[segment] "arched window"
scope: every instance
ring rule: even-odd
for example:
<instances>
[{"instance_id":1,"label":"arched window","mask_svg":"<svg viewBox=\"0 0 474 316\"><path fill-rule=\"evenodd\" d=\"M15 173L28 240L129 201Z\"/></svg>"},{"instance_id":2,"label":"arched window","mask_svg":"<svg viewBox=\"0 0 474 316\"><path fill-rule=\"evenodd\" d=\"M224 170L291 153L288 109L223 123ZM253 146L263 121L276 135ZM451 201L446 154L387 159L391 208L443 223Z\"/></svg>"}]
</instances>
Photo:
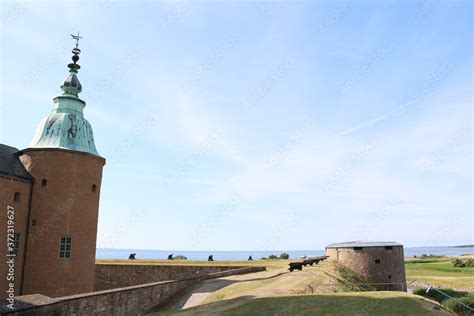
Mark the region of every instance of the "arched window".
<instances>
[{"instance_id":1,"label":"arched window","mask_svg":"<svg viewBox=\"0 0 474 316\"><path fill-rule=\"evenodd\" d=\"M20 202L21 200L21 194L19 192L15 192L17 193L14 193L14 201L16 202Z\"/></svg>"}]
</instances>

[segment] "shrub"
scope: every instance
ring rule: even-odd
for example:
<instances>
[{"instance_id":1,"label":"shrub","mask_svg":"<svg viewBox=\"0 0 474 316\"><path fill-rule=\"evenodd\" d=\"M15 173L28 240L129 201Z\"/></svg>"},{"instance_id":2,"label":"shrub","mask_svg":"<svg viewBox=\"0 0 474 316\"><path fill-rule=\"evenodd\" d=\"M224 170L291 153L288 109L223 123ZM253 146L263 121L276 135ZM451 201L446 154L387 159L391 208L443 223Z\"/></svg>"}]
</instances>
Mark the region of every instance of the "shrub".
<instances>
[{"instance_id":1,"label":"shrub","mask_svg":"<svg viewBox=\"0 0 474 316\"><path fill-rule=\"evenodd\" d=\"M418 287L413 290L413 294L421 296L425 296L426 292L426 289L424 288Z\"/></svg>"},{"instance_id":2,"label":"shrub","mask_svg":"<svg viewBox=\"0 0 474 316\"><path fill-rule=\"evenodd\" d=\"M289 259L289 254L287 253L281 253L279 258L282 259Z\"/></svg>"},{"instance_id":3,"label":"shrub","mask_svg":"<svg viewBox=\"0 0 474 316\"><path fill-rule=\"evenodd\" d=\"M183 255L177 255L173 257L173 259L180 260L187 260L187 257Z\"/></svg>"},{"instance_id":4,"label":"shrub","mask_svg":"<svg viewBox=\"0 0 474 316\"><path fill-rule=\"evenodd\" d=\"M272 254L272 255L269 256L268 259L278 259L278 257L277 256Z\"/></svg>"},{"instance_id":5,"label":"shrub","mask_svg":"<svg viewBox=\"0 0 474 316\"><path fill-rule=\"evenodd\" d=\"M413 292L414 294L426 297L427 298L434 300L440 303L441 303L448 298L448 297L439 292L440 291L452 297L457 298L463 297L469 294L466 292L453 290L448 288L432 289L427 293L425 288L416 288Z\"/></svg>"},{"instance_id":6,"label":"shrub","mask_svg":"<svg viewBox=\"0 0 474 316\"><path fill-rule=\"evenodd\" d=\"M371 285L361 276L357 273L353 271L345 266L337 264L336 268L339 274L339 278L335 278L341 286L341 287L344 292L352 292L369 291L373 291L376 289Z\"/></svg>"},{"instance_id":7,"label":"shrub","mask_svg":"<svg viewBox=\"0 0 474 316\"><path fill-rule=\"evenodd\" d=\"M441 258L445 257L441 255L428 254L422 253L424 254L421 254L420 258L424 259L429 258L433 259L434 258Z\"/></svg>"},{"instance_id":8,"label":"shrub","mask_svg":"<svg viewBox=\"0 0 474 316\"><path fill-rule=\"evenodd\" d=\"M462 268L466 267L466 266L465 262L459 259L454 259L452 260L453 266L453 267L457 267Z\"/></svg>"},{"instance_id":9,"label":"shrub","mask_svg":"<svg viewBox=\"0 0 474 316\"><path fill-rule=\"evenodd\" d=\"M474 259L471 258L466 260L454 259L453 260L452 259L453 267L465 268L466 267L474 267Z\"/></svg>"},{"instance_id":10,"label":"shrub","mask_svg":"<svg viewBox=\"0 0 474 316\"><path fill-rule=\"evenodd\" d=\"M454 300L452 299L447 299L442 302L443 306L450 309L459 314L463 314L467 312L469 312L468 308L460 304ZM463 297L458 298L458 301L472 308L474 308L474 296L472 295L468 295Z\"/></svg>"}]
</instances>

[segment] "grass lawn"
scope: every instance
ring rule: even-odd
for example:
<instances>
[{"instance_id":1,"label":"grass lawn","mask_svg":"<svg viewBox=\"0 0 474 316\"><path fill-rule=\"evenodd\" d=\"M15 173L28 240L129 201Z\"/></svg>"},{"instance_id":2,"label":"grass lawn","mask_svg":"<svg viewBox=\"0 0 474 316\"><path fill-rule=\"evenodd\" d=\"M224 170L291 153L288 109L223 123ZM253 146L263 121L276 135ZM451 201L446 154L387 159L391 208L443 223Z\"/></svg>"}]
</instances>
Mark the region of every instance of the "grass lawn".
<instances>
[{"instance_id":1,"label":"grass lawn","mask_svg":"<svg viewBox=\"0 0 474 316\"><path fill-rule=\"evenodd\" d=\"M444 287L468 291L474 291L474 267L461 268L453 267L450 257L441 257L443 258L429 259L423 259L406 261L405 266L406 270L407 282L415 280L423 281L439 287Z\"/></svg>"},{"instance_id":2,"label":"grass lawn","mask_svg":"<svg viewBox=\"0 0 474 316\"><path fill-rule=\"evenodd\" d=\"M156 313L150 315L245 315L414 315L453 315L452 313L425 299L402 292L358 292L356 293L339 293L286 296L264 297L256 298L249 296L226 300L182 310L167 311Z\"/></svg>"}]
</instances>

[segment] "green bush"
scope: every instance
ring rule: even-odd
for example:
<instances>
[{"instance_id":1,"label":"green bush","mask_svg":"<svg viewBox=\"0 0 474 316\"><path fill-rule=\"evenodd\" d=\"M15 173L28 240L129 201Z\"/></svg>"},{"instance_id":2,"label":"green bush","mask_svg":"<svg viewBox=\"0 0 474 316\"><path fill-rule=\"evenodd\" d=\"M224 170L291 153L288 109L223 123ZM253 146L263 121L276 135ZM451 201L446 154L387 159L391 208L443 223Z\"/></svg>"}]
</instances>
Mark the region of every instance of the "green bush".
<instances>
[{"instance_id":1,"label":"green bush","mask_svg":"<svg viewBox=\"0 0 474 316\"><path fill-rule=\"evenodd\" d=\"M445 257L441 255L427 254L424 253L419 257L423 259L429 258L433 259L431 258L441 258Z\"/></svg>"},{"instance_id":2,"label":"green bush","mask_svg":"<svg viewBox=\"0 0 474 316\"><path fill-rule=\"evenodd\" d=\"M454 259L452 260L453 266L453 267L457 267L462 268L466 267L466 266L465 262L459 259Z\"/></svg>"},{"instance_id":3,"label":"green bush","mask_svg":"<svg viewBox=\"0 0 474 316\"><path fill-rule=\"evenodd\" d=\"M469 309L452 299L447 299L442 302L443 306L461 315L463 315L467 312L469 312ZM466 296L458 299L458 301L472 308L474 308L474 297L470 296Z\"/></svg>"},{"instance_id":4,"label":"green bush","mask_svg":"<svg viewBox=\"0 0 474 316\"><path fill-rule=\"evenodd\" d=\"M436 290L432 288L427 294L425 288L416 288L413 292L414 294L426 297L427 298L434 300L440 303L441 303L448 298L446 296L439 292L440 291L452 297L457 298L463 297L468 295L468 292L461 291L457 291L452 289L446 288L441 288Z\"/></svg>"},{"instance_id":5,"label":"green bush","mask_svg":"<svg viewBox=\"0 0 474 316\"><path fill-rule=\"evenodd\" d=\"M271 254L273 255L271 255L267 258L272 259L278 259L278 256Z\"/></svg>"},{"instance_id":6,"label":"green bush","mask_svg":"<svg viewBox=\"0 0 474 316\"><path fill-rule=\"evenodd\" d=\"M474 267L474 259L471 258L466 260L454 259L452 260L453 266L454 267L462 268L469 267Z\"/></svg>"},{"instance_id":7,"label":"green bush","mask_svg":"<svg viewBox=\"0 0 474 316\"><path fill-rule=\"evenodd\" d=\"M180 260L187 260L187 257L183 255L177 255L173 257L173 259Z\"/></svg>"},{"instance_id":8,"label":"green bush","mask_svg":"<svg viewBox=\"0 0 474 316\"><path fill-rule=\"evenodd\" d=\"M449 298L436 290L432 289L427 293L425 288L417 288L413 290L414 294L422 296L434 300L438 302L443 306L461 315L462 315L469 311L466 307L458 303L456 300ZM474 308L474 293L470 293L462 291L457 291L447 288L442 288L437 290L439 290L448 295L454 298L472 308Z\"/></svg>"},{"instance_id":9,"label":"green bush","mask_svg":"<svg viewBox=\"0 0 474 316\"><path fill-rule=\"evenodd\" d=\"M279 258L282 259L289 259L289 254L287 253L281 253Z\"/></svg>"}]
</instances>

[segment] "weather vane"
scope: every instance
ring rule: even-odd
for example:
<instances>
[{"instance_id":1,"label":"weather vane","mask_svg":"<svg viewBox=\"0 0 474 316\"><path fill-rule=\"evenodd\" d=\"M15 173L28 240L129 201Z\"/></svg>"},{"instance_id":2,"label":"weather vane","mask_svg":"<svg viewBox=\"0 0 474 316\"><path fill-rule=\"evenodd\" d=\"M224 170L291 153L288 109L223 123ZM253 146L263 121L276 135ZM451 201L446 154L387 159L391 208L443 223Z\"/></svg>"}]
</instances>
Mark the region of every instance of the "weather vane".
<instances>
[{"instance_id":1,"label":"weather vane","mask_svg":"<svg viewBox=\"0 0 474 316\"><path fill-rule=\"evenodd\" d=\"M80 34L78 31L77 35L75 35L71 34L71 37L76 40L76 48L78 48L78 44L80 39L81 39L83 38L78 35Z\"/></svg>"}]
</instances>

